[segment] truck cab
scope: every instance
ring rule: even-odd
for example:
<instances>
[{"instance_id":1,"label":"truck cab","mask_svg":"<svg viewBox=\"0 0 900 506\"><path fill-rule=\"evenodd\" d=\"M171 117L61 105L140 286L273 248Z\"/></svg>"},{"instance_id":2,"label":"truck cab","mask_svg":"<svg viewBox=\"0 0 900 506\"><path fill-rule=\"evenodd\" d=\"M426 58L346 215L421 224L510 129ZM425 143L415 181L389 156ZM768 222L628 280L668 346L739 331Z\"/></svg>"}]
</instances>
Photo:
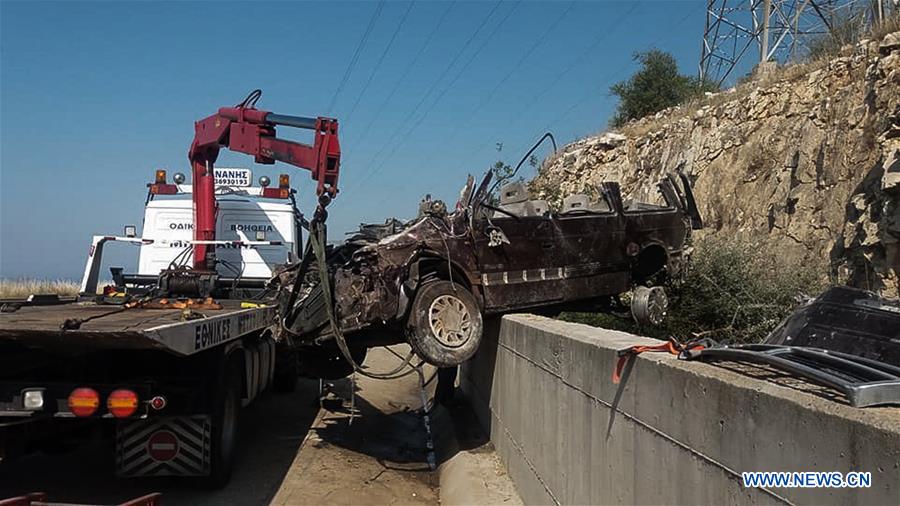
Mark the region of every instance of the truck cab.
<instances>
[{"instance_id":1,"label":"truck cab","mask_svg":"<svg viewBox=\"0 0 900 506\"><path fill-rule=\"evenodd\" d=\"M277 188L272 188L268 176L259 177L258 186L252 186L252 172L245 168L215 168L217 201L216 252L216 270L220 280L219 295L228 296L228 291L238 289L248 292L261 289L270 278L276 266L298 260L301 251L303 218L299 210L287 175L280 175ZM121 267L110 267L114 285L122 291L136 292L157 282L160 272L175 267L192 265L193 213L190 184L184 184L184 176L176 172L173 185L167 181L165 171L157 171L155 183L150 183L143 219L143 225L138 236L136 227L126 225L124 236L95 236L87 263L81 292L87 296L94 294L99 280L103 246L109 242L131 242L139 245L139 255L136 272L127 272Z\"/></svg>"}]
</instances>

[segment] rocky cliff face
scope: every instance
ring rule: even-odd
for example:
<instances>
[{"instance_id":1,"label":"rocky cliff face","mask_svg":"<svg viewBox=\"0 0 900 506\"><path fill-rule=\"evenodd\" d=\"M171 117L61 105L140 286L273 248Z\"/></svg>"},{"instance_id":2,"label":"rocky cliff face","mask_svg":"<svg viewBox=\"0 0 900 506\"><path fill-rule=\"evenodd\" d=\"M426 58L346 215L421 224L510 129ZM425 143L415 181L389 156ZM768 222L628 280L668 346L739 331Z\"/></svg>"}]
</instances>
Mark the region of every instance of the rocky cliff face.
<instances>
[{"instance_id":1,"label":"rocky cliff face","mask_svg":"<svg viewBox=\"0 0 900 506\"><path fill-rule=\"evenodd\" d=\"M619 181L626 196L641 197L653 193L656 180L681 164L695 182L695 193L707 226L705 233L737 238L759 245L763 250L800 262L820 265L824 277L897 297L900 266L900 31L877 41L864 41L825 64L784 67L768 76L707 98L703 103L671 109L625 126L620 133L608 133L579 140L545 161L531 188L536 197L558 202L566 195L577 192L593 193L596 183L605 180Z\"/></svg>"}]
</instances>

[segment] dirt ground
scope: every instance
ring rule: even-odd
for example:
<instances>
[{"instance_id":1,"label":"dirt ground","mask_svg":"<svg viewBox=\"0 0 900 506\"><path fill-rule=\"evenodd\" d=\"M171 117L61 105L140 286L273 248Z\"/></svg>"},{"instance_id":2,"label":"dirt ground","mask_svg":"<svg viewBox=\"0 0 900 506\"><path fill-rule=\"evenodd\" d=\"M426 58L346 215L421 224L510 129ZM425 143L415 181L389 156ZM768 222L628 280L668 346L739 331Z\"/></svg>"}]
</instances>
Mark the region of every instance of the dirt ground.
<instances>
[{"instance_id":1,"label":"dirt ground","mask_svg":"<svg viewBox=\"0 0 900 506\"><path fill-rule=\"evenodd\" d=\"M70 453L59 455L35 454L0 466L0 498L36 491L48 492L51 501L111 504L152 492L163 492L163 504L217 505L292 504L438 504L437 478L428 461L429 449L423 420L418 411L422 403L416 374L397 380L383 381L358 378L351 424L350 395L352 383L348 378L326 384L326 397L320 404L318 380L301 381L297 392L289 395L267 394L244 411L238 461L231 483L223 490L207 490L186 479L120 479L114 477L111 442L103 441L90 442ZM392 370L401 360L381 349L370 352L365 365L375 371Z\"/></svg>"},{"instance_id":2,"label":"dirt ground","mask_svg":"<svg viewBox=\"0 0 900 506\"><path fill-rule=\"evenodd\" d=\"M419 410L422 404L418 375L412 374L401 379L382 381L359 377L356 383L356 394L353 404L354 410L351 423L350 382L345 380L334 384L333 390L313 424L308 438L299 452L272 503L276 505L307 504L438 504L437 477L429 462L429 438ZM374 371L383 372L393 369L402 360L382 349L371 350L366 362Z\"/></svg>"}]
</instances>

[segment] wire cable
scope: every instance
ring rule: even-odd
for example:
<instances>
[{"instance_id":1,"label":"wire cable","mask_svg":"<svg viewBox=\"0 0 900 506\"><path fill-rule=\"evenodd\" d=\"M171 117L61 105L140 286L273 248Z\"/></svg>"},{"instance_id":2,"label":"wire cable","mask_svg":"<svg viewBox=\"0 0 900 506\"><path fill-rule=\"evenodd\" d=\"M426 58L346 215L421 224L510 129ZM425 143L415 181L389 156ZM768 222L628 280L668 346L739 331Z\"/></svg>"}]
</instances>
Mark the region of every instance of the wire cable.
<instances>
[{"instance_id":1,"label":"wire cable","mask_svg":"<svg viewBox=\"0 0 900 506\"><path fill-rule=\"evenodd\" d=\"M381 114L388 103L392 100L402 83L404 83L417 62L425 51L430 45L435 35L439 30L443 24L456 1L450 2L435 26L429 33L424 43L420 46L418 51L414 57L406 67L388 95L381 103L377 110L357 140L355 140L351 145L360 145L362 141L370 131L375 121L382 116Z\"/></svg>"},{"instance_id":2,"label":"wire cable","mask_svg":"<svg viewBox=\"0 0 900 506\"><path fill-rule=\"evenodd\" d=\"M514 3L512 7L494 28L490 34L484 39L481 45L472 54L468 60L447 86L440 93L430 106L406 132L400 140L395 144L393 148L387 156L383 158L380 164L361 178L355 187L359 187L380 171L396 152L408 139L412 132L416 130L427 117L428 115L441 100L457 81L515 11L518 7L520 3ZM383 145L382 150L374 156L368 165L374 167L374 162L378 155L385 150L390 143L390 141ZM398 133L406 122L402 122L399 129L394 133Z\"/></svg>"},{"instance_id":3,"label":"wire cable","mask_svg":"<svg viewBox=\"0 0 900 506\"><path fill-rule=\"evenodd\" d=\"M384 6L385 1L381 0L378 4L363 34L339 84L335 91L329 104L326 110L332 112L338 97L349 79L370 34Z\"/></svg>"},{"instance_id":4,"label":"wire cable","mask_svg":"<svg viewBox=\"0 0 900 506\"><path fill-rule=\"evenodd\" d=\"M608 75L601 88L592 88L562 113L538 130L541 133L522 143L514 151L518 151L529 145L536 137L551 129L552 126L567 117L575 110L591 99L596 97L598 92L608 88L608 86L633 64L629 61ZM652 47L674 35L678 34L677 28L700 10L705 8L705 4L701 4L698 9L694 9L670 26L670 30L663 35L650 42L647 46Z\"/></svg>"},{"instance_id":5,"label":"wire cable","mask_svg":"<svg viewBox=\"0 0 900 506\"><path fill-rule=\"evenodd\" d=\"M560 72L557 72L555 77L552 82L531 98L527 103L532 104L539 103L539 100L548 93L556 88L557 84L570 72L583 63L588 56L595 53L596 49L614 33L618 27L622 26L622 22L630 16L640 6L640 2L635 2L630 8L611 21L587 47ZM501 125L517 124L528 111L528 108L522 108L518 110L518 114L510 115L506 120L499 123ZM466 158L473 156L496 144L493 139L492 141L474 149L467 154Z\"/></svg>"},{"instance_id":6,"label":"wire cable","mask_svg":"<svg viewBox=\"0 0 900 506\"><path fill-rule=\"evenodd\" d=\"M497 2L480 23L464 44L462 48L445 68L439 76L431 85L415 106L398 125L387 142L383 143L381 148L366 165L369 169L368 173L359 180L358 179L356 184L345 189L345 193L362 185L372 174L372 167L376 159L392 144L404 127L412 119L432 93L450 72L474 40L486 25L488 21L497 10L502 2ZM515 9L516 5L512 8Z\"/></svg>"},{"instance_id":7,"label":"wire cable","mask_svg":"<svg viewBox=\"0 0 900 506\"><path fill-rule=\"evenodd\" d=\"M484 96L475 107L467 114L464 117L468 123L484 110L484 106L494 97L499 90L521 67L525 62L541 45L547 41L550 34L569 13L575 5L574 0L550 23L546 27L516 63L496 84L487 95ZM441 144L451 144L461 130L461 125L464 123L457 121L456 125L449 135L441 139Z\"/></svg>"},{"instance_id":8,"label":"wire cable","mask_svg":"<svg viewBox=\"0 0 900 506\"><path fill-rule=\"evenodd\" d=\"M344 118L345 124L350 124L350 118L354 113L381 66L395 41L415 3L410 1L397 26L375 65L368 78L356 99L350 111Z\"/></svg>"}]
</instances>

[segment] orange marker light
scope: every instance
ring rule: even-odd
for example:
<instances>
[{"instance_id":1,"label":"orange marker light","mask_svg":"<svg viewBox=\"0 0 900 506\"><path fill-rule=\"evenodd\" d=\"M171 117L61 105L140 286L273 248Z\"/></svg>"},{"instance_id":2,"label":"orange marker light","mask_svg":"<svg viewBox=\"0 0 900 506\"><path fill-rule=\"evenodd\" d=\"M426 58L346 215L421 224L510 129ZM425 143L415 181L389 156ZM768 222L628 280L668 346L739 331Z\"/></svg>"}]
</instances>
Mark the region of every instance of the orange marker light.
<instances>
[{"instance_id":1,"label":"orange marker light","mask_svg":"<svg viewBox=\"0 0 900 506\"><path fill-rule=\"evenodd\" d=\"M289 174L282 174L280 175L279 176L279 187L282 188L289 188L290 184Z\"/></svg>"},{"instance_id":2,"label":"orange marker light","mask_svg":"<svg viewBox=\"0 0 900 506\"><path fill-rule=\"evenodd\" d=\"M167 175L166 170L165 170L159 169L161 170L156 170L155 175L155 182L158 184L166 184L166 179Z\"/></svg>"},{"instance_id":3,"label":"orange marker light","mask_svg":"<svg viewBox=\"0 0 900 506\"><path fill-rule=\"evenodd\" d=\"M110 413L117 418L125 418L134 414L138 406L138 397L136 393L130 390L124 389L119 389L110 393L107 399L107 406Z\"/></svg>"},{"instance_id":4,"label":"orange marker light","mask_svg":"<svg viewBox=\"0 0 900 506\"><path fill-rule=\"evenodd\" d=\"M96 390L89 388L75 388L68 398L68 406L70 411L77 417L88 417L94 414L98 408L100 403L99 396Z\"/></svg>"}]
</instances>

